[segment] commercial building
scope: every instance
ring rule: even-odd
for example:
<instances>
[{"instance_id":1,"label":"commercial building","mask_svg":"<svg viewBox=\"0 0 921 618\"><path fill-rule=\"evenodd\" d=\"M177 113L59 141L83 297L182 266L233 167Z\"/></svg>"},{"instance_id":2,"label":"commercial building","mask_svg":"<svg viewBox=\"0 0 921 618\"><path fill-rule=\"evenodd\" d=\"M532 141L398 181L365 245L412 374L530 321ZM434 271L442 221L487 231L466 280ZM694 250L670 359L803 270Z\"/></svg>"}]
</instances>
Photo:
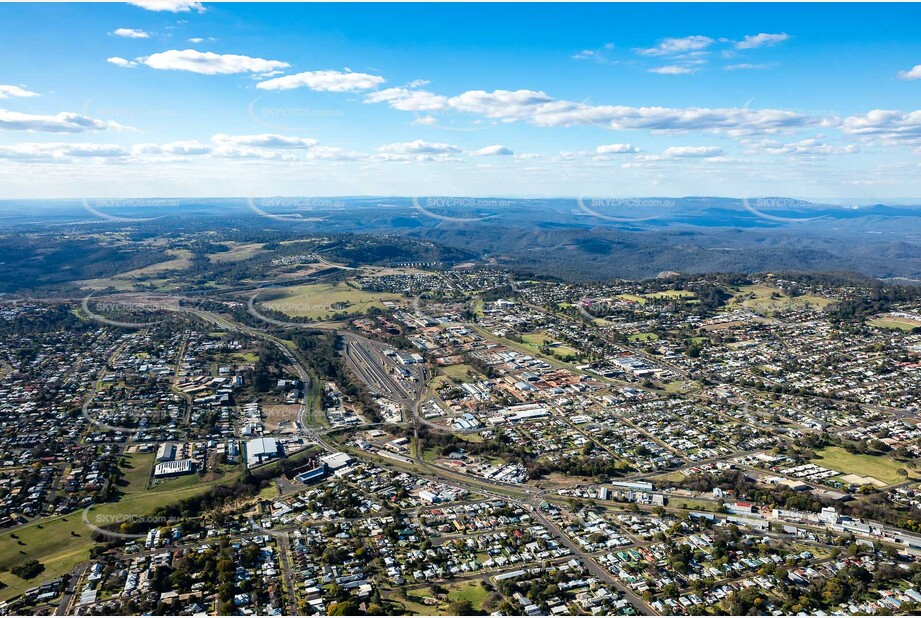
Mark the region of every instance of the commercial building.
<instances>
[{"instance_id":1,"label":"commercial building","mask_svg":"<svg viewBox=\"0 0 921 618\"><path fill-rule=\"evenodd\" d=\"M249 440L246 444L247 467L253 467L284 456L284 451L282 446L275 438L267 437L262 437Z\"/></svg>"},{"instance_id":2,"label":"commercial building","mask_svg":"<svg viewBox=\"0 0 921 618\"><path fill-rule=\"evenodd\" d=\"M188 474L195 472L195 462L190 459L177 460L162 462L157 464L154 469L154 477L160 478L178 476Z\"/></svg>"}]
</instances>

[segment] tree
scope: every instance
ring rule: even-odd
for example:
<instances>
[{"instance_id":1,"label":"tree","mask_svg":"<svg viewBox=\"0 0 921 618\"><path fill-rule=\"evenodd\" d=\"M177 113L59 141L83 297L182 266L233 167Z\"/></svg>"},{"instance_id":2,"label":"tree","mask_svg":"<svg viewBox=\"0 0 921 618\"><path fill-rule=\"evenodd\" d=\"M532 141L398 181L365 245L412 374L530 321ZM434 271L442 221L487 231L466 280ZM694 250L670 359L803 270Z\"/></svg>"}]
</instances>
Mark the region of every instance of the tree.
<instances>
[{"instance_id":1,"label":"tree","mask_svg":"<svg viewBox=\"0 0 921 618\"><path fill-rule=\"evenodd\" d=\"M477 615L470 600L463 599L463 600L454 601L448 605L448 614L453 615L462 616Z\"/></svg>"}]
</instances>

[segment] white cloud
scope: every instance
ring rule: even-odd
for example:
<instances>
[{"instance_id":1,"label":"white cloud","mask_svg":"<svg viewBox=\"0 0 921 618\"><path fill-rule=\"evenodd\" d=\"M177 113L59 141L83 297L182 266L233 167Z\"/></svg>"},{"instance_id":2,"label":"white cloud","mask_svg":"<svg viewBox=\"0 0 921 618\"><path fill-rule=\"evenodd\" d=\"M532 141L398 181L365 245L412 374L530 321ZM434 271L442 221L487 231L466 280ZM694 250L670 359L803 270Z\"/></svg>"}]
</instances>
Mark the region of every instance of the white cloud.
<instances>
[{"instance_id":1,"label":"white cloud","mask_svg":"<svg viewBox=\"0 0 921 618\"><path fill-rule=\"evenodd\" d=\"M650 69L649 72L654 73L668 75L673 75L690 74L696 72L696 69L686 66L669 65Z\"/></svg>"},{"instance_id":2,"label":"white cloud","mask_svg":"<svg viewBox=\"0 0 921 618\"><path fill-rule=\"evenodd\" d=\"M727 71L744 70L762 70L770 68L776 64L772 63L764 63L760 64L744 63L737 64L727 65L722 68Z\"/></svg>"},{"instance_id":3,"label":"white cloud","mask_svg":"<svg viewBox=\"0 0 921 618\"><path fill-rule=\"evenodd\" d=\"M629 154L638 153L639 149L628 143L617 143L615 144L601 145L596 148L596 153L601 155L614 154Z\"/></svg>"},{"instance_id":4,"label":"white cloud","mask_svg":"<svg viewBox=\"0 0 921 618\"><path fill-rule=\"evenodd\" d=\"M763 140L745 143L754 152L759 152L774 155L815 156L853 154L859 152L859 148L855 145L837 146L832 146L816 138L810 138L791 143L783 143L773 140Z\"/></svg>"},{"instance_id":5,"label":"white cloud","mask_svg":"<svg viewBox=\"0 0 921 618\"><path fill-rule=\"evenodd\" d=\"M385 102L391 107L398 110L424 112L445 110L448 106L448 98L440 95L436 95L426 91L405 89L406 88L390 88L368 94L365 98L365 102L372 103Z\"/></svg>"},{"instance_id":6,"label":"white cloud","mask_svg":"<svg viewBox=\"0 0 921 618\"><path fill-rule=\"evenodd\" d=\"M420 139L410 142L396 143L378 147L378 158L385 160L398 161L434 161L457 160L453 155L462 152L458 146L448 144L427 142Z\"/></svg>"},{"instance_id":7,"label":"white cloud","mask_svg":"<svg viewBox=\"0 0 921 618\"><path fill-rule=\"evenodd\" d=\"M635 50L642 55L657 56L683 54L703 50L712 45L715 41L710 37L699 35L693 35L685 37L664 39L656 46L652 48Z\"/></svg>"},{"instance_id":8,"label":"white cloud","mask_svg":"<svg viewBox=\"0 0 921 618\"><path fill-rule=\"evenodd\" d=\"M777 33L773 34L767 33L760 33L756 35L746 35L743 40L735 43L735 49L752 49L767 46L772 46L787 40L791 37L785 33Z\"/></svg>"},{"instance_id":9,"label":"white cloud","mask_svg":"<svg viewBox=\"0 0 921 618\"><path fill-rule=\"evenodd\" d=\"M0 109L0 130L11 130L35 132L66 133L74 133L110 129L123 130L128 128L115 122L99 120L80 114L68 112L62 112L55 115L43 115L29 114Z\"/></svg>"},{"instance_id":10,"label":"white cloud","mask_svg":"<svg viewBox=\"0 0 921 618\"><path fill-rule=\"evenodd\" d=\"M318 141L311 138L292 137L274 134L237 135L217 134L212 137L212 141L222 146L263 148L270 149L308 149L318 145Z\"/></svg>"},{"instance_id":11,"label":"white cloud","mask_svg":"<svg viewBox=\"0 0 921 618\"><path fill-rule=\"evenodd\" d=\"M677 108L594 105L555 99L542 91L520 90L516 91L498 90L491 92L479 90L466 92L454 97L448 97L428 92L394 88L372 93L365 97L366 103L383 102L395 109L419 112L455 111L481 115L487 118L504 122L524 121L539 126L552 127L586 125L606 126L616 130L647 130L660 132L697 131L725 132L734 135L777 132L824 124L834 120L819 118L799 112L775 109L715 108Z\"/></svg>"},{"instance_id":12,"label":"white cloud","mask_svg":"<svg viewBox=\"0 0 921 618\"><path fill-rule=\"evenodd\" d=\"M491 145L472 152L473 156L509 156L514 155L513 150L503 145Z\"/></svg>"},{"instance_id":13,"label":"white cloud","mask_svg":"<svg viewBox=\"0 0 921 618\"><path fill-rule=\"evenodd\" d=\"M121 67L130 68L137 66L137 62L136 62L119 57L111 57L107 58L107 62Z\"/></svg>"},{"instance_id":14,"label":"white cloud","mask_svg":"<svg viewBox=\"0 0 921 618\"><path fill-rule=\"evenodd\" d=\"M128 151L121 146L109 144L75 143L20 143L7 146L0 146L0 159L39 162L62 162L72 158L100 158L123 157L128 155Z\"/></svg>"},{"instance_id":15,"label":"white cloud","mask_svg":"<svg viewBox=\"0 0 921 618\"><path fill-rule=\"evenodd\" d=\"M39 96L38 93L33 92L18 86L12 85L0 85L0 99L3 99L15 97L32 97Z\"/></svg>"},{"instance_id":16,"label":"white cloud","mask_svg":"<svg viewBox=\"0 0 921 618\"><path fill-rule=\"evenodd\" d=\"M202 13L205 9L201 2L192 0L128 0L129 4L152 11L177 13L194 11Z\"/></svg>"},{"instance_id":17,"label":"white cloud","mask_svg":"<svg viewBox=\"0 0 921 618\"><path fill-rule=\"evenodd\" d=\"M285 62L232 54L219 54L212 52L201 52L190 49L184 50L170 50L153 54L138 61L152 68L162 70L178 70L209 75L247 73L266 73L280 69L289 68L289 64Z\"/></svg>"},{"instance_id":18,"label":"white cloud","mask_svg":"<svg viewBox=\"0 0 921 618\"><path fill-rule=\"evenodd\" d=\"M906 80L912 80L921 79L921 64L913 66L913 68L907 71L900 71L898 74L899 79Z\"/></svg>"},{"instance_id":19,"label":"white cloud","mask_svg":"<svg viewBox=\"0 0 921 618\"><path fill-rule=\"evenodd\" d=\"M194 140L189 141L179 141L162 144L146 143L133 145L131 151L133 155L165 155L178 156L201 155L210 154L213 149L210 145L204 144Z\"/></svg>"},{"instance_id":20,"label":"white cloud","mask_svg":"<svg viewBox=\"0 0 921 618\"><path fill-rule=\"evenodd\" d=\"M192 43L213 42L217 42L217 38L213 37L193 37L187 40Z\"/></svg>"},{"instance_id":21,"label":"white cloud","mask_svg":"<svg viewBox=\"0 0 921 618\"><path fill-rule=\"evenodd\" d=\"M687 146L669 147L663 152L663 156L667 158L711 158L723 155L723 150L718 147L711 147L701 146L697 147Z\"/></svg>"},{"instance_id":22,"label":"white cloud","mask_svg":"<svg viewBox=\"0 0 921 618\"><path fill-rule=\"evenodd\" d=\"M147 39L151 36L145 31L137 29L123 28L119 28L110 33L113 35L126 38L139 39Z\"/></svg>"},{"instance_id":23,"label":"white cloud","mask_svg":"<svg viewBox=\"0 0 921 618\"><path fill-rule=\"evenodd\" d=\"M609 62L608 54L614 47L614 43L608 43L599 49L585 49L572 55L571 58L577 60L592 60L601 63L605 63Z\"/></svg>"},{"instance_id":24,"label":"white cloud","mask_svg":"<svg viewBox=\"0 0 921 618\"><path fill-rule=\"evenodd\" d=\"M219 146L212 151L213 156L221 158L244 159L269 160L294 161L299 159L294 155L261 148L239 148L231 146Z\"/></svg>"},{"instance_id":25,"label":"white cloud","mask_svg":"<svg viewBox=\"0 0 921 618\"><path fill-rule=\"evenodd\" d=\"M428 126L435 126L438 124L437 119L433 116L427 115L429 116L422 116L415 119L412 123L413 125Z\"/></svg>"},{"instance_id":26,"label":"white cloud","mask_svg":"<svg viewBox=\"0 0 921 618\"><path fill-rule=\"evenodd\" d=\"M905 143L912 144L921 143L921 110L910 112L903 112L895 110L873 110L864 114L855 115L845 118L841 126L842 131L850 134L873 138L878 138L887 143Z\"/></svg>"},{"instance_id":27,"label":"white cloud","mask_svg":"<svg viewBox=\"0 0 921 618\"><path fill-rule=\"evenodd\" d=\"M257 88L267 90L287 90L304 87L317 91L344 92L352 92L373 89L386 81L383 77L371 74L326 70L324 71L309 71L271 79L257 84Z\"/></svg>"},{"instance_id":28,"label":"white cloud","mask_svg":"<svg viewBox=\"0 0 921 618\"><path fill-rule=\"evenodd\" d=\"M350 161L359 160L365 158L364 154L347 150L339 147L321 146L316 146L308 151L306 155L308 159L332 161Z\"/></svg>"}]
</instances>

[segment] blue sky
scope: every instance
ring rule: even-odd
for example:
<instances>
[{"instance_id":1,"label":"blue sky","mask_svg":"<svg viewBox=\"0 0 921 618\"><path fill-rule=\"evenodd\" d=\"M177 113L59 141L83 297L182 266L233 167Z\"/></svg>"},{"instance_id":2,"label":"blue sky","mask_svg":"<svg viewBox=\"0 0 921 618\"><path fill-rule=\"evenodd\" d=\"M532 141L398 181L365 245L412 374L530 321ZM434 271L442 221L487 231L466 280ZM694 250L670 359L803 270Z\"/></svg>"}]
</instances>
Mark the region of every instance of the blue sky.
<instances>
[{"instance_id":1,"label":"blue sky","mask_svg":"<svg viewBox=\"0 0 921 618\"><path fill-rule=\"evenodd\" d=\"M132 4L2 4L0 13L0 197L327 195L675 196L698 195L886 198L921 196L921 8L917 5L447 4L225 4L151 0Z\"/></svg>"}]
</instances>

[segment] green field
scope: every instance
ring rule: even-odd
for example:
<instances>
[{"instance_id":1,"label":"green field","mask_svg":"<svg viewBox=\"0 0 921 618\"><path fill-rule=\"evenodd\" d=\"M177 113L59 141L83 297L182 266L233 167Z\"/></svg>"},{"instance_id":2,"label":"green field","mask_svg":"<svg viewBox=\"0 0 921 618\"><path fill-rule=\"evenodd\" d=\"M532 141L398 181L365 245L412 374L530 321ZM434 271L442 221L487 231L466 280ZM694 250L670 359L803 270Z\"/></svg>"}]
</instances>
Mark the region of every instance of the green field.
<instances>
[{"instance_id":1,"label":"green field","mask_svg":"<svg viewBox=\"0 0 921 618\"><path fill-rule=\"evenodd\" d=\"M647 300L641 296L633 294L621 294L616 297L618 298L635 302L641 304L646 304Z\"/></svg>"},{"instance_id":2,"label":"green field","mask_svg":"<svg viewBox=\"0 0 921 618\"><path fill-rule=\"evenodd\" d=\"M458 364L442 367L441 370L443 373L455 381L460 382L468 382L472 381L468 374L470 370L478 377L475 379L482 379L482 376L478 373L468 364Z\"/></svg>"},{"instance_id":3,"label":"green field","mask_svg":"<svg viewBox=\"0 0 921 618\"><path fill-rule=\"evenodd\" d=\"M823 309L832 303L832 299L811 295L803 295L795 297L791 297L778 288L762 285L751 285L739 287L731 304L736 306L740 305L758 313L769 313L809 307L816 309Z\"/></svg>"},{"instance_id":4,"label":"green field","mask_svg":"<svg viewBox=\"0 0 921 618\"><path fill-rule=\"evenodd\" d=\"M523 345L531 349L536 353L540 352L541 347L548 346L552 354L560 358L570 355L576 355L580 352L571 347L563 344L552 346L556 340L546 333L542 331L537 332L529 333L522 335Z\"/></svg>"},{"instance_id":5,"label":"green field","mask_svg":"<svg viewBox=\"0 0 921 618\"><path fill-rule=\"evenodd\" d=\"M407 613L419 615L444 615L448 612L450 603L465 600L470 601L474 609L481 609L490 594L480 583L478 579L445 586L447 590L447 601L439 601L437 605L427 605L422 602L425 597L434 598L435 594L431 587L424 587L410 590L408 594L409 599L405 600L398 597L394 601L403 604Z\"/></svg>"},{"instance_id":6,"label":"green field","mask_svg":"<svg viewBox=\"0 0 921 618\"><path fill-rule=\"evenodd\" d=\"M249 243L230 241L224 241L220 244L226 245L229 249L229 251L208 254L207 256L212 263L223 263L240 261L251 258L264 252L262 243Z\"/></svg>"},{"instance_id":7,"label":"green field","mask_svg":"<svg viewBox=\"0 0 921 618\"><path fill-rule=\"evenodd\" d=\"M685 290L667 290L665 291L644 294L643 297L650 299L660 299L664 298L669 299L695 299L697 295L692 292Z\"/></svg>"},{"instance_id":8,"label":"green field","mask_svg":"<svg viewBox=\"0 0 921 618\"><path fill-rule=\"evenodd\" d=\"M0 590L0 601L5 601L42 582L67 573L77 564L89 559L89 549L93 546L92 531L83 521L84 512L79 511L63 516L49 517L0 534L0 568L7 572L0 573L0 582L7 585ZM91 524L106 517L110 521L120 521L148 514L157 508L203 493L218 481L200 482L197 474L178 478L147 491L147 480L155 454L128 454L128 465L118 487L122 495L118 501L95 505L86 515ZM35 558L45 565L45 571L32 580L23 580L8 572L9 568Z\"/></svg>"},{"instance_id":9,"label":"green field","mask_svg":"<svg viewBox=\"0 0 921 618\"><path fill-rule=\"evenodd\" d=\"M293 317L306 317L314 319L322 319L338 312L353 313L363 313L373 307L384 309L383 301L407 300L399 294L378 292L368 292L353 288L342 282L328 284L316 284L296 286L275 291L263 293L259 298L260 303L271 309L281 312ZM333 304L341 304L343 308L334 308Z\"/></svg>"},{"instance_id":10,"label":"green field","mask_svg":"<svg viewBox=\"0 0 921 618\"><path fill-rule=\"evenodd\" d=\"M653 333L636 333L628 336L628 340L633 341L642 341L640 342L654 341L658 339L657 335Z\"/></svg>"},{"instance_id":11,"label":"green field","mask_svg":"<svg viewBox=\"0 0 921 618\"><path fill-rule=\"evenodd\" d=\"M921 328L921 322L905 318L883 317L868 320L868 324L881 328L893 330L901 330L909 332L913 331L916 328Z\"/></svg>"},{"instance_id":12,"label":"green field","mask_svg":"<svg viewBox=\"0 0 921 618\"><path fill-rule=\"evenodd\" d=\"M816 458L812 459L810 463L847 474L854 474L864 477L872 477L889 484L895 484L909 480L897 474L897 470L906 466L890 457L859 454L852 454L840 447L828 447L816 452Z\"/></svg>"}]
</instances>

